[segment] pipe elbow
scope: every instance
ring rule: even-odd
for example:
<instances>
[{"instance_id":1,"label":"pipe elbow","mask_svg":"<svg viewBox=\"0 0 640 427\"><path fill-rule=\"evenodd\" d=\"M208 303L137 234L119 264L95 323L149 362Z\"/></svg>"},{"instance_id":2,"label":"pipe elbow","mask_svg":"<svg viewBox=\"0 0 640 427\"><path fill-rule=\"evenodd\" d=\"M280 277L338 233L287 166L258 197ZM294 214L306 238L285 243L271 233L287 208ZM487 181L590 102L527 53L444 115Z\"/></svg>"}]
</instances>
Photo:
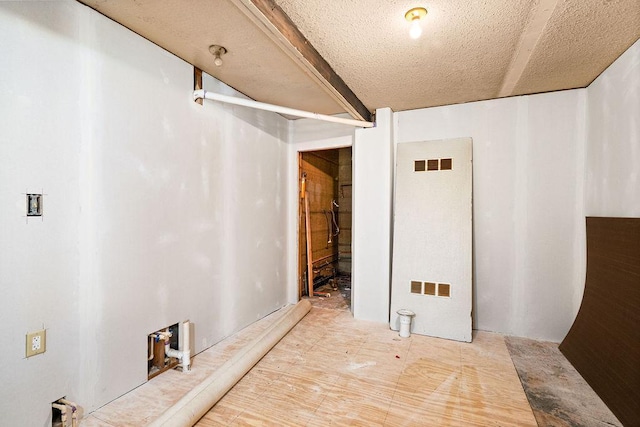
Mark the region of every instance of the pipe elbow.
<instances>
[{"instance_id":1,"label":"pipe elbow","mask_svg":"<svg viewBox=\"0 0 640 427\"><path fill-rule=\"evenodd\" d=\"M67 409L66 405L62 404L54 403L52 403L52 407L59 410L63 415L66 415Z\"/></svg>"},{"instance_id":2,"label":"pipe elbow","mask_svg":"<svg viewBox=\"0 0 640 427\"><path fill-rule=\"evenodd\" d=\"M184 371L190 370L190 350L181 351L170 348L165 351L166 355L170 357L175 358L179 360Z\"/></svg>"},{"instance_id":3,"label":"pipe elbow","mask_svg":"<svg viewBox=\"0 0 640 427\"><path fill-rule=\"evenodd\" d=\"M201 90L195 90L193 93L193 95L194 101L200 99L205 99L206 95L206 91L203 89L199 89Z\"/></svg>"},{"instance_id":4,"label":"pipe elbow","mask_svg":"<svg viewBox=\"0 0 640 427\"><path fill-rule=\"evenodd\" d=\"M76 403L63 398L64 399L59 399L58 402L71 408L72 412L76 412L78 408L78 406Z\"/></svg>"}]
</instances>

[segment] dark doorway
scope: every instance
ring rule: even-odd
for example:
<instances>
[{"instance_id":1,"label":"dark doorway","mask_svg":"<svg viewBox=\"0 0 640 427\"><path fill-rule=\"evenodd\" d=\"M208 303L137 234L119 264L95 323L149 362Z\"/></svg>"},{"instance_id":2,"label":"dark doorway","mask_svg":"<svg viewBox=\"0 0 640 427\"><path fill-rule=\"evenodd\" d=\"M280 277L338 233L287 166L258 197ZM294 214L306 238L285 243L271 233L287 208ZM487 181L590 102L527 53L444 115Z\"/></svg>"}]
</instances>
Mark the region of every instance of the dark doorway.
<instances>
[{"instance_id":1,"label":"dark doorway","mask_svg":"<svg viewBox=\"0 0 640 427\"><path fill-rule=\"evenodd\" d=\"M298 271L299 297L311 295L313 304L329 308L340 308L351 309L351 240L352 206L352 147L335 149L305 152L300 153L299 164L299 266ZM313 281L313 294L310 295L309 278Z\"/></svg>"}]
</instances>

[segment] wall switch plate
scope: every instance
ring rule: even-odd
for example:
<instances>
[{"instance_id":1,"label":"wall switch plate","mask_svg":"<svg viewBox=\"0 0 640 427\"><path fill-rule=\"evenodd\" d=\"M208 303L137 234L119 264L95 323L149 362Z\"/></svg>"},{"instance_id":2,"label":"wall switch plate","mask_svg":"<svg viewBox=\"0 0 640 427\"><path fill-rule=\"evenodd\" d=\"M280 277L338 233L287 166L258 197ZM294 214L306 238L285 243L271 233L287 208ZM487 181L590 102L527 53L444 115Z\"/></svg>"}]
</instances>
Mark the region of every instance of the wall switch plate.
<instances>
[{"instance_id":1,"label":"wall switch plate","mask_svg":"<svg viewBox=\"0 0 640 427\"><path fill-rule=\"evenodd\" d=\"M43 216L43 194L26 194L27 198L27 216Z\"/></svg>"},{"instance_id":2,"label":"wall switch plate","mask_svg":"<svg viewBox=\"0 0 640 427\"><path fill-rule=\"evenodd\" d=\"M46 330L43 329L39 331L26 334L26 358L40 354L46 352Z\"/></svg>"}]
</instances>

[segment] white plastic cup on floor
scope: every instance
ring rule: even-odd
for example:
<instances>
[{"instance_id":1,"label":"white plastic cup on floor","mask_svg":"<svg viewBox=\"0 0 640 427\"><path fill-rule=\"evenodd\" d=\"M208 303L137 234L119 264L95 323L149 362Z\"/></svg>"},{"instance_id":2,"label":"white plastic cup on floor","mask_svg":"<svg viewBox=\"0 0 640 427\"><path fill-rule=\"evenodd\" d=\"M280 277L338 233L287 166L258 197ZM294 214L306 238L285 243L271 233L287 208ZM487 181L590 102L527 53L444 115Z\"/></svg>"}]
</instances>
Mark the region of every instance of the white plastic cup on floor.
<instances>
[{"instance_id":1,"label":"white plastic cup on floor","mask_svg":"<svg viewBox=\"0 0 640 427\"><path fill-rule=\"evenodd\" d=\"M405 309L401 309L396 312L400 317L400 325L399 336L405 338L410 337L411 333L411 328L412 318L416 315L413 311Z\"/></svg>"}]
</instances>

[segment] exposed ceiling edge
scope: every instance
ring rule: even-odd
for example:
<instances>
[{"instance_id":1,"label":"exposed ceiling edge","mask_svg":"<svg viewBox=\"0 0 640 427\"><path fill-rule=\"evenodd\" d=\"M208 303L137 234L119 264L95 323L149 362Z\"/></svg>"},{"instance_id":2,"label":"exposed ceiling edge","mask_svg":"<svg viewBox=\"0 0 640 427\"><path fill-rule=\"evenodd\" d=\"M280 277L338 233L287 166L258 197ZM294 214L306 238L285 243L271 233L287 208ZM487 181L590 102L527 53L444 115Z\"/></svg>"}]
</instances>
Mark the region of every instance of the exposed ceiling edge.
<instances>
[{"instance_id":1,"label":"exposed ceiling edge","mask_svg":"<svg viewBox=\"0 0 640 427\"><path fill-rule=\"evenodd\" d=\"M367 108L304 36L297 27L278 5L271 0L229 0L235 5L253 21L258 27L263 29L267 35L311 77L319 83L321 87L353 117L358 120L371 121L371 113Z\"/></svg>"},{"instance_id":2,"label":"exposed ceiling edge","mask_svg":"<svg viewBox=\"0 0 640 427\"><path fill-rule=\"evenodd\" d=\"M527 66L538 43L558 3L558 0L539 0L538 4L532 10L531 15L521 36L520 40L502 84L498 97L506 97L512 95L514 90Z\"/></svg>"}]
</instances>

